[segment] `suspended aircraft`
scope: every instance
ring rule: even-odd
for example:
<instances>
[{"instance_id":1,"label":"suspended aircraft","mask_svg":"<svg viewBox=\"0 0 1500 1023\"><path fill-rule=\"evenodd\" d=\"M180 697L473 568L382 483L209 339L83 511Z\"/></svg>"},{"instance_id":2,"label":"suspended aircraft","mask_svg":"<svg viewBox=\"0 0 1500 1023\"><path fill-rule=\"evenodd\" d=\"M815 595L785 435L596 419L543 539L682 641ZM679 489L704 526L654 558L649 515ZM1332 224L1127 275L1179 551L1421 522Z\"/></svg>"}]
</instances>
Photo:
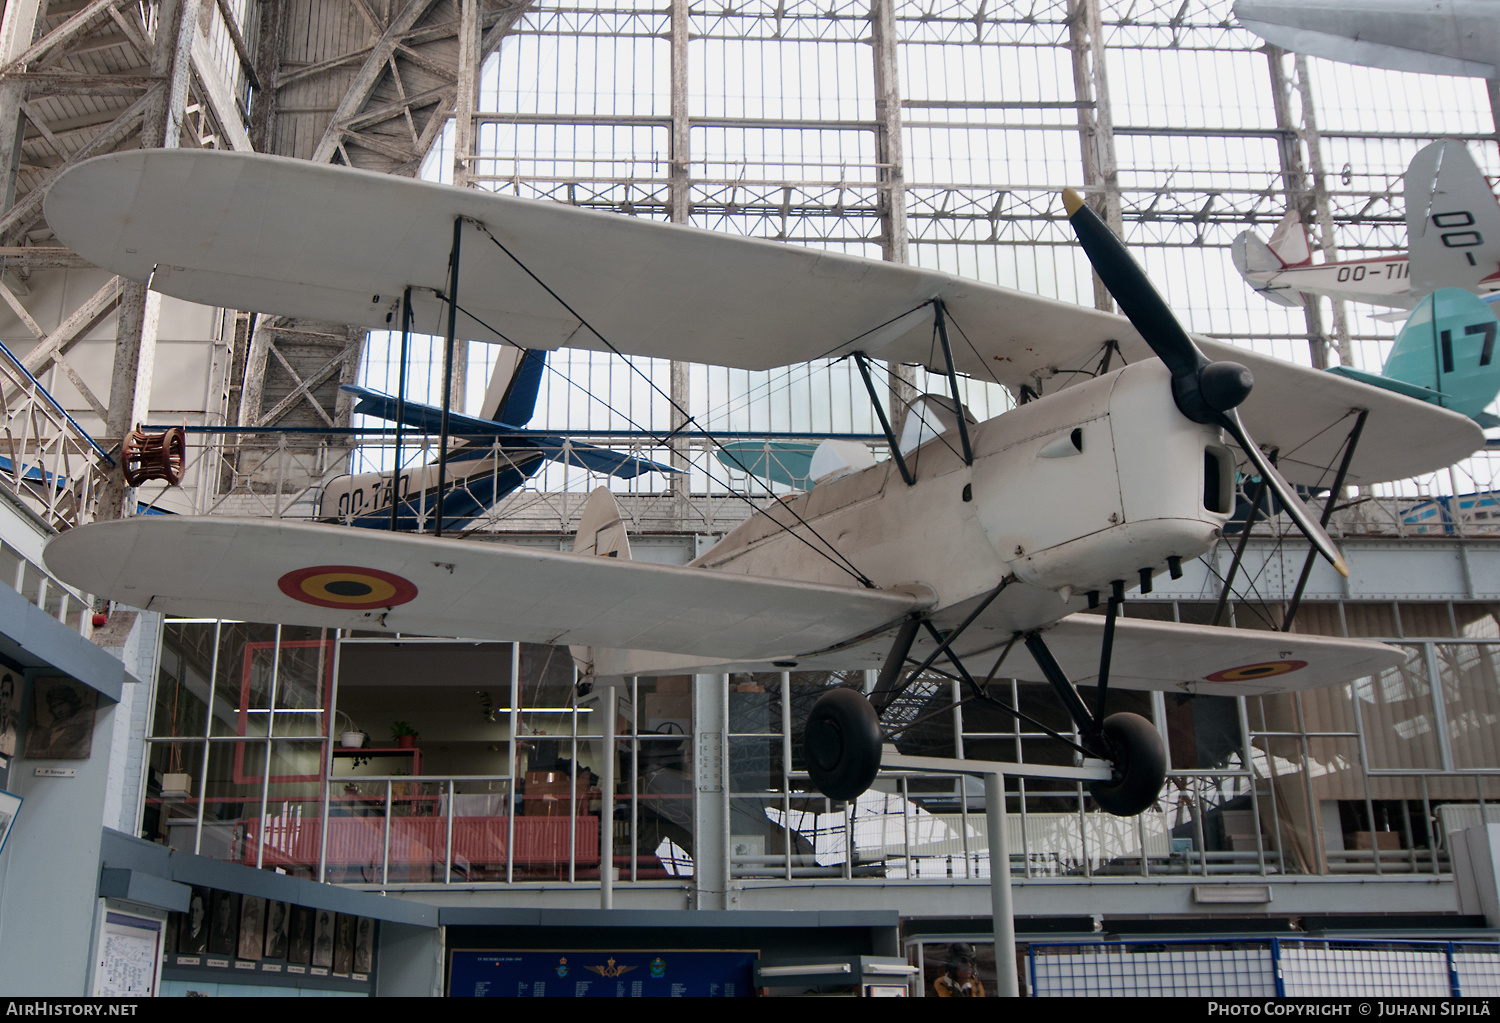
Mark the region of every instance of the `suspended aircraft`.
<instances>
[{"instance_id":1,"label":"suspended aircraft","mask_svg":"<svg viewBox=\"0 0 1500 1023\"><path fill-rule=\"evenodd\" d=\"M1452 139L1431 143L1415 154L1405 174L1404 196L1408 231L1408 253L1326 263L1314 263L1305 228L1294 208L1279 223L1268 242L1251 231L1240 232L1232 244L1233 263L1250 286L1271 301L1286 306L1302 307L1304 293L1409 310L1439 287L1461 288L1480 296L1500 296L1500 209L1487 181L1463 143Z\"/></svg>"},{"instance_id":2,"label":"suspended aircraft","mask_svg":"<svg viewBox=\"0 0 1500 1023\"><path fill-rule=\"evenodd\" d=\"M591 496L572 553L288 521L140 517L77 527L48 544L48 568L89 592L150 610L378 631L567 644L589 678L756 671L880 669L871 697L843 688L820 697L805 726L810 781L833 799L851 799L871 783L881 763L880 711L925 669L941 669L1010 714L992 678L1047 682L1073 721L1077 738L1046 729L1085 758L1108 761L1113 776L1090 787L1105 811L1134 815L1154 802L1164 781L1165 755L1157 729L1139 715L1105 712L1111 687L1222 695L1271 693L1350 680L1401 664L1394 648L1365 641L1121 618L1125 595L1213 549L1233 508L1237 459L1261 476L1333 571L1349 571L1323 525L1294 493L1292 483L1374 483L1447 466L1483 442L1473 420L1440 406L1188 335L1113 234L1076 195L1066 192L1067 215L1085 251L1129 319L927 270L546 203L259 155L150 149L95 158L63 174L47 198L47 219L60 238L94 263L192 301L382 327L404 311L477 339L542 350L563 345L752 369L847 357L864 379L893 456L874 465L826 448L812 490L769 503L685 568L631 561L622 512L606 490ZM923 402L941 432L903 454L875 385L876 359L927 365L949 388ZM981 424L962 405L958 373L1006 386L1021 404ZM1096 686L1092 708L1076 686Z\"/></svg>"},{"instance_id":3,"label":"suspended aircraft","mask_svg":"<svg viewBox=\"0 0 1500 1023\"><path fill-rule=\"evenodd\" d=\"M1500 10L1489 0L1312 0L1236 0L1233 10L1239 24L1275 45L1294 52L1381 69L1441 75L1494 78L1500 61Z\"/></svg>"},{"instance_id":4,"label":"suspended aircraft","mask_svg":"<svg viewBox=\"0 0 1500 1023\"><path fill-rule=\"evenodd\" d=\"M1421 299L1398 335L1379 375L1344 366L1331 367L1328 371L1459 411L1485 428L1500 427L1500 418L1485 411L1500 393L1500 361L1495 358L1496 339L1500 326L1492 305L1459 288L1442 288Z\"/></svg>"},{"instance_id":5,"label":"suspended aircraft","mask_svg":"<svg viewBox=\"0 0 1500 1023\"><path fill-rule=\"evenodd\" d=\"M359 398L353 412L382 418L426 434L461 437L447 452L442 465L431 463L394 472L376 471L337 477L325 486L319 498L319 519L366 528L414 530L437 526L441 508L441 531L458 531L523 484L551 460L626 480L653 471L671 475L681 470L650 460L560 436L525 430L534 413L547 352L502 347L478 416L468 416L449 410L446 432L441 408L349 384L341 388Z\"/></svg>"}]
</instances>

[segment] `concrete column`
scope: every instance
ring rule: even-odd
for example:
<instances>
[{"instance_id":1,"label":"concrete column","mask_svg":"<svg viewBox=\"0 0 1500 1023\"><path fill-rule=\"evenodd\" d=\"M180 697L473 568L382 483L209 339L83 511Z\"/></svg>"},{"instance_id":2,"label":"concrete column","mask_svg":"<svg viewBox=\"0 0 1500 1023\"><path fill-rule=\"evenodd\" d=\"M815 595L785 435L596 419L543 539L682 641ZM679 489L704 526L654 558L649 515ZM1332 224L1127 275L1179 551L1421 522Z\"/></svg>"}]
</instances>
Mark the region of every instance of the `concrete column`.
<instances>
[{"instance_id":1,"label":"concrete column","mask_svg":"<svg viewBox=\"0 0 1500 1023\"><path fill-rule=\"evenodd\" d=\"M1115 233L1124 236L1116 155L1099 0L1069 0L1069 33L1078 115L1085 186L1094 209ZM1096 273L1094 283L1096 308L1113 311L1113 300Z\"/></svg>"},{"instance_id":2,"label":"concrete column","mask_svg":"<svg viewBox=\"0 0 1500 1023\"><path fill-rule=\"evenodd\" d=\"M612 685L605 687L600 709L604 718L600 821L601 909L613 909L614 856L615 858L613 819L614 800L616 784L618 689Z\"/></svg>"},{"instance_id":3,"label":"concrete column","mask_svg":"<svg viewBox=\"0 0 1500 1023\"><path fill-rule=\"evenodd\" d=\"M727 675L694 675L692 684L694 812L694 848L693 909L721 910L729 908L728 832L729 828L727 777Z\"/></svg>"},{"instance_id":4,"label":"concrete column","mask_svg":"<svg viewBox=\"0 0 1500 1023\"><path fill-rule=\"evenodd\" d=\"M9 789L24 800L0 860L0 991L40 996L83 996L91 963L103 824L111 808L106 806L117 705L101 696L95 718L91 755L87 760L13 760ZM36 777L38 767L77 771L74 777ZM24 749L26 716L22 717L18 749ZM34 678L47 672L28 673L26 689L33 690ZM23 707L35 695L30 691L23 696Z\"/></svg>"},{"instance_id":5,"label":"concrete column","mask_svg":"<svg viewBox=\"0 0 1500 1023\"><path fill-rule=\"evenodd\" d=\"M1309 67L1305 55L1294 55L1293 62L1302 112L1302 139L1306 146L1308 166L1312 176L1312 199L1321 247L1328 262L1336 261L1338 257L1325 172L1321 157L1321 138L1317 123ZM1342 364L1352 366L1354 362L1345 305L1342 300L1329 299L1334 339Z\"/></svg>"},{"instance_id":6,"label":"concrete column","mask_svg":"<svg viewBox=\"0 0 1500 1023\"><path fill-rule=\"evenodd\" d=\"M443 997L442 983L445 966L445 928L427 928L384 921L380 925L378 946L379 968L376 978L376 997L405 997L426 998Z\"/></svg>"},{"instance_id":7,"label":"concrete column","mask_svg":"<svg viewBox=\"0 0 1500 1023\"><path fill-rule=\"evenodd\" d=\"M26 97L25 83L0 80L0 158L3 162L3 192L0 196L0 212L8 210L15 201L16 177L24 134L24 120L19 106ZM9 0L0 16L0 67L6 66L24 53L34 40L41 7L41 0Z\"/></svg>"},{"instance_id":8,"label":"concrete column","mask_svg":"<svg viewBox=\"0 0 1500 1023\"><path fill-rule=\"evenodd\" d=\"M685 224L690 220L690 121L688 104L689 32L689 0L671 0L670 42L671 78L670 110L671 124L669 174L669 215L672 223ZM673 432L685 428L691 401L689 363L673 361L670 366L669 392L673 406L669 417ZM672 476L669 485L674 495L679 521L686 521L689 480L686 472ZM689 466L688 445L680 440L671 444L670 464L675 468L686 470Z\"/></svg>"},{"instance_id":9,"label":"concrete column","mask_svg":"<svg viewBox=\"0 0 1500 1023\"><path fill-rule=\"evenodd\" d=\"M479 0L463 0L460 4L454 125L453 184L459 187L473 187L475 140L475 117L481 68L479 10ZM453 410L467 412L466 387L469 350L468 340L455 339L450 397Z\"/></svg>"},{"instance_id":10,"label":"concrete column","mask_svg":"<svg viewBox=\"0 0 1500 1023\"><path fill-rule=\"evenodd\" d=\"M106 432L115 443L147 416L150 404L160 298L141 284L129 282L122 287ZM151 72L162 85L155 87L143 114L141 138L143 147L176 148L180 139L191 68L191 46L197 27L200 0L160 0ZM105 481L96 512L97 519L115 519L129 513L130 495L119 467Z\"/></svg>"},{"instance_id":11,"label":"concrete column","mask_svg":"<svg viewBox=\"0 0 1500 1023\"><path fill-rule=\"evenodd\" d=\"M474 117L477 107L479 79L479 0L462 0L458 34L458 60L455 105L455 122L453 164L453 184L460 187L470 187L473 183L473 165L475 130Z\"/></svg>"},{"instance_id":12,"label":"concrete column","mask_svg":"<svg viewBox=\"0 0 1500 1023\"><path fill-rule=\"evenodd\" d=\"M880 188L881 238L883 260L909 263L904 171L903 127L894 0L871 0L870 17L877 127L876 154L879 167L876 176ZM890 364L887 404L892 427L899 437L908 405L916 399L915 371L909 366Z\"/></svg>"},{"instance_id":13,"label":"concrete column","mask_svg":"<svg viewBox=\"0 0 1500 1023\"><path fill-rule=\"evenodd\" d=\"M1266 49L1271 78L1273 107L1278 128L1283 133L1278 141L1278 156L1285 185L1287 209L1297 209L1304 225L1317 219L1316 204L1308 183L1297 124L1292 111L1291 84L1285 73L1286 52L1269 44ZM1315 368L1323 369L1328 367L1327 351L1329 340L1324 331L1320 299L1313 295L1304 295L1304 311L1312 363Z\"/></svg>"},{"instance_id":14,"label":"concrete column","mask_svg":"<svg viewBox=\"0 0 1500 1023\"><path fill-rule=\"evenodd\" d=\"M996 972L996 994L1000 997L1019 997L1019 985L1016 962L1016 947L1013 899L1003 774L993 773L984 775L987 835L990 858L992 918Z\"/></svg>"},{"instance_id":15,"label":"concrete column","mask_svg":"<svg viewBox=\"0 0 1500 1023\"><path fill-rule=\"evenodd\" d=\"M252 95L249 130L252 145L256 152L276 153L277 82L279 78L285 7L281 2L259 3L259 29L255 52L255 74L261 85Z\"/></svg>"}]
</instances>

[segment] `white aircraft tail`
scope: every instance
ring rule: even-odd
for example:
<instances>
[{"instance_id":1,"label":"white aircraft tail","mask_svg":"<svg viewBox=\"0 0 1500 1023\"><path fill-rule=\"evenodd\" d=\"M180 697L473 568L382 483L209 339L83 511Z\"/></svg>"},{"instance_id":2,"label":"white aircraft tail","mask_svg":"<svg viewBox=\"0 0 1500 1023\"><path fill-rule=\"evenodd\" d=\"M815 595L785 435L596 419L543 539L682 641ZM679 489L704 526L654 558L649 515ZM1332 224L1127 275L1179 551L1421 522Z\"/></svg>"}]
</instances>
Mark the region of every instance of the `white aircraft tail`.
<instances>
[{"instance_id":1,"label":"white aircraft tail","mask_svg":"<svg viewBox=\"0 0 1500 1023\"><path fill-rule=\"evenodd\" d=\"M1415 154L1404 177L1412 289L1420 294L1438 287L1459 287L1474 291L1492 290L1479 283L1500 271L1500 209L1487 181L1463 143L1452 139L1432 143Z\"/></svg>"},{"instance_id":2,"label":"white aircraft tail","mask_svg":"<svg viewBox=\"0 0 1500 1023\"><path fill-rule=\"evenodd\" d=\"M600 486L591 493L581 516L573 553L631 560L631 551L623 512L609 488ZM594 674L594 647L573 645L569 648L581 677L592 678Z\"/></svg>"},{"instance_id":3,"label":"white aircraft tail","mask_svg":"<svg viewBox=\"0 0 1500 1023\"><path fill-rule=\"evenodd\" d=\"M1264 241L1252 231L1241 232L1232 242L1231 257L1236 268L1251 287L1271 301L1290 307L1304 306L1302 294L1281 285L1272 285L1263 278L1289 268L1311 266L1311 252L1306 230L1297 211L1290 209L1277 225L1269 241Z\"/></svg>"},{"instance_id":4,"label":"white aircraft tail","mask_svg":"<svg viewBox=\"0 0 1500 1023\"><path fill-rule=\"evenodd\" d=\"M574 553L631 560L631 551L623 513L609 488L601 486L592 491L583 511L573 549Z\"/></svg>"}]
</instances>

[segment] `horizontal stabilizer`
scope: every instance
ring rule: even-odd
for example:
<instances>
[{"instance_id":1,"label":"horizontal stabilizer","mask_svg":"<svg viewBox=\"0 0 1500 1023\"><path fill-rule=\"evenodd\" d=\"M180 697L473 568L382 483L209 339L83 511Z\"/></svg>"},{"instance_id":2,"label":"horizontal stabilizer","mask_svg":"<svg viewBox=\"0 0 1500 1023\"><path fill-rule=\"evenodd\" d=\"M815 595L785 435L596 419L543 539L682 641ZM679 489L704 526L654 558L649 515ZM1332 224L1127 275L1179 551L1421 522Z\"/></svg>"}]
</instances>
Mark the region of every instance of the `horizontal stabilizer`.
<instances>
[{"instance_id":1,"label":"horizontal stabilizer","mask_svg":"<svg viewBox=\"0 0 1500 1023\"><path fill-rule=\"evenodd\" d=\"M1438 391L1389 377L1370 373L1345 366L1329 367L1328 372L1332 373L1424 401L1440 404L1445 396Z\"/></svg>"},{"instance_id":2,"label":"horizontal stabilizer","mask_svg":"<svg viewBox=\"0 0 1500 1023\"><path fill-rule=\"evenodd\" d=\"M448 423L450 436L496 437L518 446L539 449L550 459L627 479L649 472L675 473L683 471L651 460L554 435L531 431L501 423L450 412ZM401 424L436 436L441 431L442 409L433 406L408 401L399 410L396 398L363 387L344 385L342 389L360 398L353 412L394 421L400 420ZM468 457L480 457L477 452L463 452Z\"/></svg>"},{"instance_id":3,"label":"horizontal stabilizer","mask_svg":"<svg viewBox=\"0 0 1500 1023\"><path fill-rule=\"evenodd\" d=\"M818 442L798 441L745 440L725 442L715 453L719 461L733 471L747 473L768 482L805 489L810 486L812 456L818 446Z\"/></svg>"}]
</instances>

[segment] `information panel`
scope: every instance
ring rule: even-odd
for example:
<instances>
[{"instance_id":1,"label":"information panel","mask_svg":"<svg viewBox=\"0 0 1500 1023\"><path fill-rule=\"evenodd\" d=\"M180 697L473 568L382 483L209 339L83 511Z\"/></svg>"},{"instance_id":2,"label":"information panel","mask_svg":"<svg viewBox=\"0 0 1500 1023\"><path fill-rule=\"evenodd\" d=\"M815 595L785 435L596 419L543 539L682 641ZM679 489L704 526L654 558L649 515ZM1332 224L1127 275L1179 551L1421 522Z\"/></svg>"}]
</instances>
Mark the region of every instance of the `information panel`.
<instances>
[{"instance_id":1,"label":"information panel","mask_svg":"<svg viewBox=\"0 0 1500 1023\"><path fill-rule=\"evenodd\" d=\"M98 944L94 975L93 995L107 997L155 997L161 966L161 942L165 921L106 909Z\"/></svg>"},{"instance_id":2,"label":"information panel","mask_svg":"<svg viewBox=\"0 0 1500 1023\"><path fill-rule=\"evenodd\" d=\"M755 951L701 951L455 950L451 958L449 996L460 997L752 997L753 965L759 954Z\"/></svg>"}]
</instances>

